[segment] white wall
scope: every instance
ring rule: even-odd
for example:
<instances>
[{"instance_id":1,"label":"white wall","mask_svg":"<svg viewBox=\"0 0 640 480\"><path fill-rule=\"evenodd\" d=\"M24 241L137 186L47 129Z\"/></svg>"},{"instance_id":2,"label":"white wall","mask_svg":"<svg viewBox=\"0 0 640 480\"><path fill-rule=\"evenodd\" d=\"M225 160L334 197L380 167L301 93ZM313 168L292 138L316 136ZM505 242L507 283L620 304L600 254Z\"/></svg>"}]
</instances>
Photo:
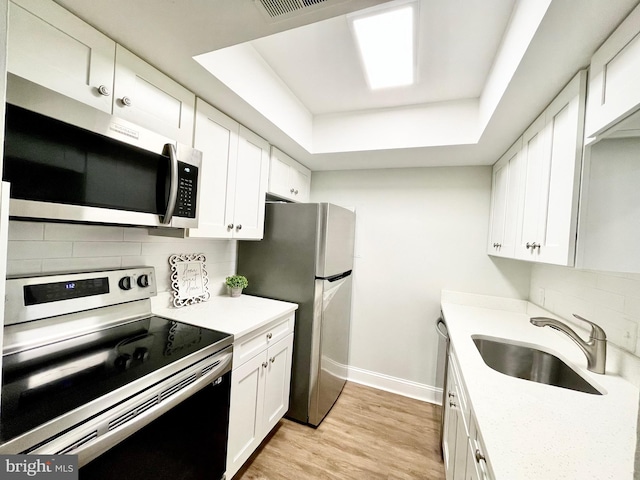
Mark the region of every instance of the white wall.
<instances>
[{"instance_id":1,"label":"white wall","mask_svg":"<svg viewBox=\"0 0 640 480\"><path fill-rule=\"evenodd\" d=\"M147 229L128 227L11 221L9 227L8 263L7 267L9 275L16 275L126 267L146 265L155 266L158 292L170 292L170 267L168 260L171 254L180 254L203 253L206 257L206 268L212 295L226 294L226 288L223 283L226 276L235 273L236 263L236 242L228 240L182 239L154 236L150 236Z\"/></svg>"},{"instance_id":2,"label":"white wall","mask_svg":"<svg viewBox=\"0 0 640 480\"><path fill-rule=\"evenodd\" d=\"M433 326L439 313L440 293L444 289L526 299L529 292L530 265L522 262L493 259L486 254L490 201L491 167L451 167L447 168L432 168L313 172L312 177L312 201L326 201L356 208L356 249L349 377L353 380L432 401L436 401L438 337Z\"/></svg>"}]
</instances>

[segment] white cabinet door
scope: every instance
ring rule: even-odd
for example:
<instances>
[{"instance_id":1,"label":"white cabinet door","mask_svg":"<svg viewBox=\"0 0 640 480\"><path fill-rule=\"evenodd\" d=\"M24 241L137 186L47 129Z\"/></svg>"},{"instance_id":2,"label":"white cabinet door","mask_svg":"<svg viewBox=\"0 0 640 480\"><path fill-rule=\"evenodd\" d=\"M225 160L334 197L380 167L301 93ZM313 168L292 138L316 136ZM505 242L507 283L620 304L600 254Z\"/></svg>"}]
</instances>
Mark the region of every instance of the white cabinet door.
<instances>
[{"instance_id":1,"label":"white cabinet door","mask_svg":"<svg viewBox=\"0 0 640 480\"><path fill-rule=\"evenodd\" d=\"M263 439L263 416L264 408L265 378L268 366L267 359L267 352L263 352L236 369L233 370L230 403L230 414L227 459L227 478L231 478L250 456Z\"/></svg>"},{"instance_id":2,"label":"white cabinet door","mask_svg":"<svg viewBox=\"0 0 640 480\"><path fill-rule=\"evenodd\" d=\"M488 254L510 258L514 257L518 211L521 200L521 184L520 165L522 145L522 138L519 138L493 167L492 195L490 233L488 247Z\"/></svg>"},{"instance_id":3,"label":"white cabinet door","mask_svg":"<svg viewBox=\"0 0 640 480\"><path fill-rule=\"evenodd\" d=\"M596 52L592 57L589 74L589 92L586 115L585 136L590 137L598 136L605 131L619 120L640 107L640 90L637 86L640 82L640 7L638 5Z\"/></svg>"},{"instance_id":4,"label":"white cabinet door","mask_svg":"<svg viewBox=\"0 0 640 480\"><path fill-rule=\"evenodd\" d=\"M265 435L271 430L284 415L288 409L289 405L290 381L292 360L293 338L293 334L290 334L284 339L270 347L267 352L267 359L268 363L266 381L264 400L264 425Z\"/></svg>"},{"instance_id":5,"label":"white cabinet door","mask_svg":"<svg viewBox=\"0 0 640 480\"><path fill-rule=\"evenodd\" d=\"M286 154L275 147L271 147L271 159L268 188L268 193L283 199L298 202L308 202L310 190L311 171Z\"/></svg>"},{"instance_id":6,"label":"white cabinet door","mask_svg":"<svg viewBox=\"0 0 640 480\"><path fill-rule=\"evenodd\" d=\"M195 95L123 47L118 45L116 49L116 65L114 91L113 113L117 116L168 137L186 145L193 145L193 134Z\"/></svg>"},{"instance_id":7,"label":"white cabinet door","mask_svg":"<svg viewBox=\"0 0 640 480\"><path fill-rule=\"evenodd\" d=\"M100 110L111 113L114 76L115 42L53 2L40 0L16 0L9 3L8 51L8 71Z\"/></svg>"},{"instance_id":8,"label":"white cabinet door","mask_svg":"<svg viewBox=\"0 0 640 480\"><path fill-rule=\"evenodd\" d=\"M199 228L189 230L189 237L233 238L233 225L235 191L227 185L235 186L236 164L238 152L238 123L201 100L197 98L196 107L196 116L194 142L194 147L203 152L203 161L201 171L201 186L199 198Z\"/></svg>"},{"instance_id":9,"label":"white cabinet door","mask_svg":"<svg viewBox=\"0 0 640 480\"><path fill-rule=\"evenodd\" d=\"M264 235L264 222L266 191L268 179L269 157L269 143L242 126L240 126L235 186L234 238L251 239L261 239Z\"/></svg>"},{"instance_id":10,"label":"white cabinet door","mask_svg":"<svg viewBox=\"0 0 640 480\"><path fill-rule=\"evenodd\" d=\"M549 140L549 161L543 170L547 208L541 207L541 216L538 235L540 246L537 250L538 256L537 260L541 262L570 266L574 265L580 177L583 145L584 107L586 92L586 72L581 72L550 105L546 112L546 123L545 127Z\"/></svg>"},{"instance_id":11,"label":"white cabinet door","mask_svg":"<svg viewBox=\"0 0 640 480\"><path fill-rule=\"evenodd\" d=\"M523 134L523 194L522 207L519 214L516 242L515 257L520 259L571 266L574 261L579 176L582 155L584 98L586 93L586 72L582 71L573 79L544 112Z\"/></svg>"},{"instance_id":12,"label":"white cabinet door","mask_svg":"<svg viewBox=\"0 0 640 480\"><path fill-rule=\"evenodd\" d=\"M213 107L198 98L197 102L194 147L203 152L203 160L199 212L199 228L189 230L189 237L249 239L261 239L264 233L264 215L268 168L268 143Z\"/></svg>"}]
</instances>

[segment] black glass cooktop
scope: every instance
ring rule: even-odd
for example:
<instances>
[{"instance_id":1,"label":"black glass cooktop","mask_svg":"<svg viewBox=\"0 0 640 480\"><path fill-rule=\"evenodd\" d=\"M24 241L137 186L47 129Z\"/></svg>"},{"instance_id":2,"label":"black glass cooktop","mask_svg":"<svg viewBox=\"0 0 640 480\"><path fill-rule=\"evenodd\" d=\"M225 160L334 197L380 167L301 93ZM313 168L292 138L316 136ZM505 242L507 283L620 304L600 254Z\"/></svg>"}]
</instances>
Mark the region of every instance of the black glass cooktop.
<instances>
[{"instance_id":1,"label":"black glass cooktop","mask_svg":"<svg viewBox=\"0 0 640 480\"><path fill-rule=\"evenodd\" d=\"M153 316L147 318L38 348L3 357L0 420L0 442L5 442L44 423L172 363L188 355L227 338L228 334L173 321L160 317Z\"/></svg>"}]
</instances>

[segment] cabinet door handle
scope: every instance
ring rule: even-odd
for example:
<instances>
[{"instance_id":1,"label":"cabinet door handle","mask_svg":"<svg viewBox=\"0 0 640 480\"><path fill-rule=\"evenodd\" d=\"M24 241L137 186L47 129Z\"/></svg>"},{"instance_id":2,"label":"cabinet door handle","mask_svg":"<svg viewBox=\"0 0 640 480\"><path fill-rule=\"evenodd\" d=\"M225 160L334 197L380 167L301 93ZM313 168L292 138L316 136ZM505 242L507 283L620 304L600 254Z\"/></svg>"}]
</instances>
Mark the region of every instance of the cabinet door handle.
<instances>
[{"instance_id":1,"label":"cabinet door handle","mask_svg":"<svg viewBox=\"0 0 640 480\"><path fill-rule=\"evenodd\" d=\"M122 96L121 102L124 106L128 107L132 106L132 102L130 98L126 96L124 96L123 98Z\"/></svg>"},{"instance_id":2,"label":"cabinet door handle","mask_svg":"<svg viewBox=\"0 0 640 480\"><path fill-rule=\"evenodd\" d=\"M105 96L110 96L111 93L109 88L108 87L104 85L100 85L97 89L99 94Z\"/></svg>"},{"instance_id":3,"label":"cabinet door handle","mask_svg":"<svg viewBox=\"0 0 640 480\"><path fill-rule=\"evenodd\" d=\"M271 357L270 359L270 363L274 363L275 361L275 357Z\"/></svg>"},{"instance_id":4,"label":"cabinet door handle","mask_svg":"<svg viewBox=\"0 0 640 480\"><path fill-rule=\"evenodd\" d=\"M268 333L266 336L267 340L271 340L273 336L272 333Z\"/></svg>"},{"instance_id":5,"label":"cabinet door handle","mask_svg":"<svg viewBox=\"0 0 640 480\"><path fill-rule=\"evenodd\" d=\"M294 193L296 195L299 193L297 189L296 189Z\"/></svg>"},{"instance_id":6,"label":"cabinet door handle","mask_svg":"<svg viewBox=\"0 0 640 480\"><path fill-rule=\"evenodd\" d=\"M448 392L448 397L451 398L455 397L455 393L453 392Z\"/></svg>"},{"instance_id":7,"label":"cabinet door handle","mask_svg":"<svg viewBox=\"0 0 640 480\"><path fill-rule=\"evenodd\" d=\"M454 408L458 405L455 402L451 401L449 403L450 407Z\"/></svg>"},{"instance_id":8,"label":"cabinet door handle","mask_svg":"<svg viewBox=\"0 0 640 480\"><path fill-rule=\"evenodd\" d=\"M236 227L236 231L240 231L242 229L242 225L240 224L239 223Z\"/></svg>"},{"instance_id":9,"label":"cabinet door handle","mask_svg":"<svg viewBox=\"0 0 640 480\"><path fill-rule=\"evenodd\" d=\"M476 449L475 452L475 458L478 465L481 471L481 479L485 479L489 478L487 467L486 457L481 453L480 449Z\"/></svg>"},{"instance_id":10,"label":"cabinet door handle","mask_svg":"<svg viewBox=\"0 0 640 480\"><path fill-rule=\"evenodd\" d=\"M292 189L291 187L290 192L292 195L295 191L295 189L293 188Z\"/></svg>"},{"instance_id":11,"label":"cabinet door handle","mask_svg":"<svg viewBox=\"0 0 640 480\"><path fill-rule=\"evenodd\" d=\"M530 248L533 250L537 248L538 249L540 248L540 244L538 244L535 242L531 243L527 242L526 244L526 248L528 249Z\"/></svg>"},{"instance_id":12,"label":"cabinet door handle","mask_svg":"<svg viewBox=\"0 0 640 480\"><path fill-rule=\"evenodd\" d=\"M234 228L234 224L232 223L231 223L227 225L227 229L232 230Z\"/></svg>"},{"instance_id":13,"label":"cabinet door handle","mask_svg":"<svg viewBox=\"0 0 640 480\"><path fill-rule=\"evenodd\" d=\"M267 368L268 367L268 363L267 362L263 362L262 365L263 368Z\"/></svg>"}]
</instances>

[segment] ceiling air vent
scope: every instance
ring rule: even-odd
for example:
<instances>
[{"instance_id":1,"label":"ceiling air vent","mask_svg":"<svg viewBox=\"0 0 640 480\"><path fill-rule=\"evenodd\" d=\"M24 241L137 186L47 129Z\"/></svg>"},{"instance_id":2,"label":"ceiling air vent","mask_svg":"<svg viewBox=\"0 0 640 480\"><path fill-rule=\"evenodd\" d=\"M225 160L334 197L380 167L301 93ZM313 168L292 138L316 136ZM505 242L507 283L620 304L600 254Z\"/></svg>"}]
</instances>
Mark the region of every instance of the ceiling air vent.
<instances>
[{"instance_id":1,"label":"ceiling air vent","mask_svg":"<svg viewBox=\"0 0 640 480\"><path fill-rule=\"evenodd\" d=\"M278 21L293 17L299 14L309 13L323 7L343 2L347 0L254 0L256 5L268 21Z\"/></svg>"}]
</instances>

